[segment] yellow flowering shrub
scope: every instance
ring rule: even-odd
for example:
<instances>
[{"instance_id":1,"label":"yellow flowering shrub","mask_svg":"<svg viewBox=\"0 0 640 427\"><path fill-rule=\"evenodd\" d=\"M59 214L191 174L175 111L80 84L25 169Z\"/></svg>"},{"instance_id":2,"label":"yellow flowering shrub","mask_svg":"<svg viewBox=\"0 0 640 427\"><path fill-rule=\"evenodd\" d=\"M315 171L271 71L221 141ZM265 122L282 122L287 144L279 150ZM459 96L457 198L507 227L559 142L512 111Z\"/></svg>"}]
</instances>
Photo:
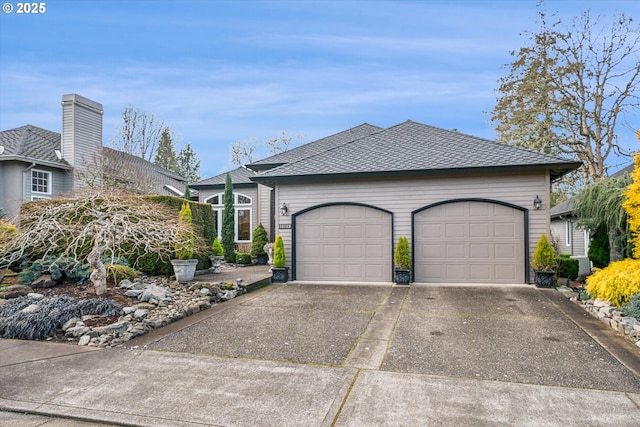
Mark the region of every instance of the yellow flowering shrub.
<instances>
[{"instance_id":1,"label":"yellow flowering shrub","mask_svg":"<svg viewBox=\"0 0 640 427\"><path fill-rule=\"evenodd\" d=\"M631 174L632 181L625 193L625 201L623 202L623 206L628 216L628 223L632 235L631 240L634 245L633 253L633 257L640 260L640 153L635 153L634 158L635 166L634 170ZM637 135L640 140L640 130Z\"/></svg>"},{"instance_id":2,"label":"yellow flowering shrub","mask_svg":"<svg viewBox=\"0 0 640 427\"><path fill-rule=\"evenodd\" d=\"M597 269L592 275L587 278L587 283L586 290L592 298L598 298L610 301L614 305L618 307L629 301L632 295L640 292L640 260L628 258L620 261L614 262L604 269Z\"/></svg>"}]
</instances>

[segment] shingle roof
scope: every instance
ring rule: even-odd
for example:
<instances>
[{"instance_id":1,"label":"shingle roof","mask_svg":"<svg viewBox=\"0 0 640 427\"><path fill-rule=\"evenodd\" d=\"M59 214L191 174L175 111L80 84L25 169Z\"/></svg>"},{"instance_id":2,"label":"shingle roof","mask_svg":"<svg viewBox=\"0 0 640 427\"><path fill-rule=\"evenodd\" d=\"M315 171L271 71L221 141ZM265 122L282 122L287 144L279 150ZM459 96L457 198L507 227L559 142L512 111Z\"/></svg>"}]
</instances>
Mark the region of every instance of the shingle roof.
<instances>
[{"instance_id":1,"label":"shingle roof","mask_svg":"<svg viewBox=\"0 0 640 427\"><path fill-rule=\"evenodd\" d=\"M57 157L56 150L61 150L61 136L59 133L47 130L31 125L26 125L21 127L0 132L0 145L5 148L0 156L0 160L15 159L45 163L65 169L69 169L70 165L65 161Z\"/></svg>"},{"instance_id":2,"label":"shingle roof","mask_svg":"<svg viewBox=\"0 0 640 427\"><path fill-rule=\"evenodd\" d=\"M410 121L402 123L328 150L290 164L283 165L253 178L254 181L266 181L291 178L346 175L397 174L446 172L489 168L550 169L558 175L578 167L579 163L477 137L470 136L454 131L450 131Z\"/></svg>"},{"instance_id":3,"label":"shingle roof","mask_svg":"<svg viewBox=\"0 0 640 427\"><path fill-rule=\"evenodd\" d=\"M260 166L284 164L298 161L342 145L344 144L382 130L380 127L364 123L356 127L320 139L300 146L247 165L249 168L262 169Z\"/></svg>"},{"instance_id":4,"label":"shingle roof","mask_svg":"<svg viewBox=\"0 0 640 427\"><path fill-rule=\"evenodd\" d=\"M571 214L573 211L573 203L572 199L568 199L555 206L550 209L550 214L551 218L552 218L567 214Z\"/></svg>"},{"instance_id":5,"label":"shingle roof","mask_svg":"<svg viewBox=\"0 0 640 427\"><path fill-rule=\"evenodd\" d=\"M226 182L226 175L230 174L233 185L248 184L255 184L249 179L256 173L243 167L239 167L229 172L225 172L215 176L189 185L189 187L196 188L200 188L212 186L224 186Z\"/></svg>"},{"instance_id":6,"label":"shingle roof","mask_svg":"<svg viewBox=\"0 0 640 427\"><path fill-rule=\"evenodd\" d=\"M620 170L611 175L611 177L616 178L620 177L627 173L631 173L634 169L634 165L633 163Z\"/></svg>"}]
</instances>

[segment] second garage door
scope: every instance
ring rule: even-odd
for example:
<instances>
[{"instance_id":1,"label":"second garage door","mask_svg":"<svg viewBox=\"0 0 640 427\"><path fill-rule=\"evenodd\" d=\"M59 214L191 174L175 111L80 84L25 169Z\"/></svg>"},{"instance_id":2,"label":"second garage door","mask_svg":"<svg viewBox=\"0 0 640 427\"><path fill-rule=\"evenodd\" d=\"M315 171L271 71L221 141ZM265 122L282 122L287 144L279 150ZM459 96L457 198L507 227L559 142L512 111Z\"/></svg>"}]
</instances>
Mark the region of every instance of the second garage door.
<instances>
[{"instance_id":1,"label":"second garage door","mask_svg":"<svg viewBox=\"0 0 640 427\"><path fill-rule=\"evenodd\" d=\"M305 212L296 217L295 226L295 280L316 281L389 282L392 278L392 217L389 212L362 205L341 204L320 207Z\"/></svg>"},{"instance_id":2,"label":"second garage door","mask_svg":"<svg viewBox=\"0 0 640 427\"><path fill-rule=\"evenodd\" d=\"M524 283L525 277L524 256L524 215L523 211L501 204L478 201L462 201L438 205L419 212L414 216L415 238L415 281L431 283Z\"/></svg>"}]
</instances>

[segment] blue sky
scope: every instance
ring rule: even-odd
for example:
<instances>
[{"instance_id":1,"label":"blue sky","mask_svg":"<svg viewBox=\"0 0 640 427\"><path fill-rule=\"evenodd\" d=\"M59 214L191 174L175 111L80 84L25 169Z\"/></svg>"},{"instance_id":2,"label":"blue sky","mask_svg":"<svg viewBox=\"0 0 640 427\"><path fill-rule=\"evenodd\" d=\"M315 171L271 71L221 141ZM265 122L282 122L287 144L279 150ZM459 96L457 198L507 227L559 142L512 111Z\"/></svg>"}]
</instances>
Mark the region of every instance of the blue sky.
<instances>
[{"instance_id":1,"label":"blue sky","mask_svg":"<svg viewBox=\"0 0 640 427\"><path fill-rule=\"evenodd\" d=\"M496 135L487 118L496 101L497 80L508 72L502 66L512 61L509 53L525 44L524 30L535 30L536 0L468 1L272 1L104 0L92 1L48 0L44 14L15 14L16 1L9 0L15 11L0 14L0 131L29 124L60 132L61 95L74 92L104 104L104 145L116 136L123 108L130 104L156 116L179 134L178 147L190 142L202 161L201 172L204 179L230 168L229 148L235 141L256 139L258 143L285 133L307 142L365 123L386 127L410 120L495 140ZM640 20L640 2L633 0L546 0L546 8L567 19L589 8L596 14L623 12ZM637 145L631 126L640 127L637 122L619 127L619 139L627 146ZM612 171L630 162L611 159Z\"/></svg>"}]
</instances>

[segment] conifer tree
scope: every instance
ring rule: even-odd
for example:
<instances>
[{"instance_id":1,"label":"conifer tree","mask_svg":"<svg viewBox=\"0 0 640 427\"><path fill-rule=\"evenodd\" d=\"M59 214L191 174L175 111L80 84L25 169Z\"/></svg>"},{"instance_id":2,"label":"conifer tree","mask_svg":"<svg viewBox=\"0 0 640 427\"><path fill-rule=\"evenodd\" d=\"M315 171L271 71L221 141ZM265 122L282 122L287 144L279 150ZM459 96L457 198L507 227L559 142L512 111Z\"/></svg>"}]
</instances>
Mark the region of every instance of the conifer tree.
<instances>
[{"instance_id":1,"label":"conifer tree","mask_svg":"<svg viewBox=\"0 0 640 427\"><path fill-rule=\"evenodd\" d=\"M222 223L222 244L224 253L224 257L227 262L235 262L235 215L233 189L232 179L229 174L227 174L224 192L224 205Z\"/></svg>"}]
</instances>

